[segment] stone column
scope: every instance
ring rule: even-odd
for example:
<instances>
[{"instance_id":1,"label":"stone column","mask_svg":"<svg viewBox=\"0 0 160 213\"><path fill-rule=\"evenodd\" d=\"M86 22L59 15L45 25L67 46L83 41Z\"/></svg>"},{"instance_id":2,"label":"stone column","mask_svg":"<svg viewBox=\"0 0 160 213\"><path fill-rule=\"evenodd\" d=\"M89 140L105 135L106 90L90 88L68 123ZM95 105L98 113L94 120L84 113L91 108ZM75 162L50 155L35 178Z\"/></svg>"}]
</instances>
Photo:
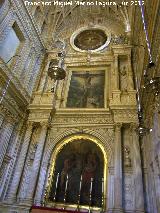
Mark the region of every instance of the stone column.
<instances>
[{"instance_id":1,"label":"stone column","mask_svg":"<svg viewBox=\"0 0 160 213\"><path fill-rule=\"evenodd\" d=\"M23 169L25 162L26 157L28 150L28 149L32 135L33 129L33 124L32 122L28 122L27 127L26 133L24 139L21 150L17 163L17 165L15 169L15 171L11 185L9 191L8 195L8 200L14 201L16 197L16 195L18 188L21 177L23 170Z\"/></svg>"},{"instance_id":2,"label":"stone column","mask_svg":"<svg viewBox=\"0 0 160 213\"><path fill-rule=\"evenodd\" d=\"M121 133L121 129L122 125L121 123L117 123L116 125L115 123L115 133L114 150L114 213L118 213L123 212L122 203L122 148Z\"/></svg>"},{"instance_id":3,"label":"stone column","mask_svg":"<svg viewBox=\"0 0 160 213\"><path fill-rule=\"evenodd\" d=\"M2 125L4 120L4 114L0 114L0 129Z\"/></svg>"},{"instance_id":4,"label":"stone column","mask_svg":"<svg viewBox=\"0 0 160 213\"><path fill-rule=\"evenodd\" d=\"M42 123L41 131L38 143L38 146L36 151L34 160L31 173L30 185L28 186L27 197L27 201L32 202L37 181L40 168L40 165L42 158L43 151L46 137L47 133L48 125L47 123Z\"/></svg>"},{"instance_id":5,"label":"stone column","mask_svg":"<svg viewBox=\"0 0 160 213\"><path fill-rule=\"evenodd\" d=\"M6 153L7 148L12 134L14 127L15 124L14 119L13 119L9 117L8 119L7 117L2 126L2 133L0 137L0 166L1 168L2 164L4 157Z\"/></svg>"},{"instance_id":6,"label":"stone column","mask_svg":"<svg viewBox=\"0 0 160 213\"><path fill-rule=\"evenodd\" d=\"M14 163L16 159L16 155L18 150L16 149L17 145L19 142L20 134L22 134L23 121L21 122L19 122L19 123L14 130L14 133L13 133L5 155L1 169L0 186L0 197L2 194L2 197L0 198L4 199L7 191L11 176L13 171L14 165Z\"/></svg>"},{"instance_id":7,"label":"stone column","mask_svg":"<svg viewBox=\"0 0 160 213\"><path fill-rule=\"evenodd\" d=\"M41 205L42 199L43 199L43 195L44 191L42 190L45 190L45 183L48 176L48 174L47 176L48 172L49 168L48 170L50 164L49 161L49 156L46 157L48 158L46 163L46 161L43 162L40 170L40 174L38 179L38 183L35 196L34 203L37 205Z\"/></svg>"},{"instance_id":8,"label":"stone column","mask_svg":"<svg viewBox=\"0 0 160 213\"><path fill-rule=\"evenodd\" d=\"M133 163L134 171L135 189L135 212L138 213L144 213L144 200L143 185L142 174L141 161L140 150L139 141L139 137L137 133L137 129L138 125L136 124L131 124L131 132L133 152L133 158L134 156Z\"/></svg>"}]
</instances>

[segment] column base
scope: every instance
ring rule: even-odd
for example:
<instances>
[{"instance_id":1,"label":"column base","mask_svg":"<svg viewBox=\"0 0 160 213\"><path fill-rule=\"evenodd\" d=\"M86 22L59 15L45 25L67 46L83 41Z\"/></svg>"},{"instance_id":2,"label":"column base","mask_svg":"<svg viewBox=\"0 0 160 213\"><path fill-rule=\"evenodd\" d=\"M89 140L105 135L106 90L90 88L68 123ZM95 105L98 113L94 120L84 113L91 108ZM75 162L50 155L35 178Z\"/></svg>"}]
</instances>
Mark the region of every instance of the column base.
<instances>
[{"instance_id":1,"label":"column base","mask_svg":"<svg viewBox=\"0 0 160 213\"><path fill-rule=\"evenodd\" d=\"M40 200L34 200L34 205L38 205L41 206L42 205L42 201Z\"/></svg>"},{"instance_id":2,"label":"column base","mask_svg":"<svg viewBox=\"0 0 160 213\"><path fill-rule=\"evenodd\" d=\"M33 199L31 198L20 198L19 200L19 204L22 205L27 205L31 206L33 203Z\"/></svg>"},{"instance_id":3,"label":"column base","mask_svg":"<svg viewBox=\"0 0 160 213\"><path fill-rule=\"evenodd\" d=\"M8 196L4 201L4 203L11 204L15 204L17 201L16 196L12 197L10 197Z\"/></svg>"},{"instance_id":4,"label":"column base","mask_svg":"<svg viewBox=\"0 0 160 213\"><path fill-rule=\"evenodd\" d=\"M144 213L146 211L142 210L135 210L135 213Z\"/></svg>"},{"instance_id":5,"label":"column base","mask_svg":"<svg viewBox=\"0 0 160 213\"><path fill-rule=\"evenodd\" d=\"M121 208L115 208L111 211L114 213L124 213L124 210Z\"/></svg>"}]
</instances>

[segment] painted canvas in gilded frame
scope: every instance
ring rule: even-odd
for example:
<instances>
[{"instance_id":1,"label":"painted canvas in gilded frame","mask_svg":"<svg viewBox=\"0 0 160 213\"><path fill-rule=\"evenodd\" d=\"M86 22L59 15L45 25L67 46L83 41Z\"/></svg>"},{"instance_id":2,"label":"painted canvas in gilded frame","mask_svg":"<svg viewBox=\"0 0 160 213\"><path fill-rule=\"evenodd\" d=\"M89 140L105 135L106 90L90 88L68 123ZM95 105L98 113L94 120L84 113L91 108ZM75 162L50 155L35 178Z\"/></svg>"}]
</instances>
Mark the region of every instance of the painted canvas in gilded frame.
<instances>
[{"instance_id":1,"label":"painted canvas in gilded frame","mask_svg":"<svg viewBox=\"0 0 160 213\"><path fill-rule=\"evenodd\" d=\"M54 197L56 189L56 202L63 203L65 194L65 190L67 178L68 174L68 180L66 198L66 202L69 204L78 204L80 181L82 176L82 182L80 196L80 205L90 205L90 192L91 178L93 178L92 196L91 205L94 206L101 207L102 203L102 182L104 167L104 160L102 152L98 146L94 143L83 139L79 139L81 140L74 141L67 144L64 147L59 153L56 159L54 175L52 182L52 185L50 193L50 201L52 201ZM57 189L56 188L57 174L59 173Z\"/></svg>"},{"instance_id":2,"label":"painted canvas in gilded frame","mask_svg":"<svg viewBox=\"0 0 160 213\"><path fill-rule=\"evenodd\" d=\"M67 105L65 106L72 108L104 108L104 95L105 75L105 71L103 70L99 70L97 71L73 71L72 73L69 90L67 101Z\"/></svg>"}]
</instances>

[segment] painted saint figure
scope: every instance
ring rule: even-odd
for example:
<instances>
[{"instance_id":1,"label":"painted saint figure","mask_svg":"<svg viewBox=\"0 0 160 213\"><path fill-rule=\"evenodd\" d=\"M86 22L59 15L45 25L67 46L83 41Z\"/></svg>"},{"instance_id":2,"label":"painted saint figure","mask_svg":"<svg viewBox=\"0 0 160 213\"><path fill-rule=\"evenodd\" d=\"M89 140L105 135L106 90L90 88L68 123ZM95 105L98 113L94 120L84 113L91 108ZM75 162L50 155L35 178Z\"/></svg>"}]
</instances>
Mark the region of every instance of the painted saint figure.
<instances>
[{"instance_id":1,"label":"painted saint figure","mask_svg":"<svg viewBox=\"0 0 160 213\"><path fill-rule=\"evenodd\" d=\"M86 203L84 204L89 204L89 196L90 188L91 178L93 178L94 180L95 176L97 167L97 162L96 155L93 153L90 152L86 154L86 160L82 174L82 202Z\"/></svg>"}]
</instances>

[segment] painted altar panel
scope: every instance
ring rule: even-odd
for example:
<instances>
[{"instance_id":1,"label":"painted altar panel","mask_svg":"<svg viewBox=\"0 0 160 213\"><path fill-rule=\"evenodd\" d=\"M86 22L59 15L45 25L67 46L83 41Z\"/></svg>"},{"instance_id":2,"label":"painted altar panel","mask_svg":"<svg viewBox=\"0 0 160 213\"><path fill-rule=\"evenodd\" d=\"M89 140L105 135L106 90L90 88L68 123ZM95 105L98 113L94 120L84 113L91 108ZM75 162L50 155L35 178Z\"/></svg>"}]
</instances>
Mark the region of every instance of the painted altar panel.
<instances>
[{"instance_id":1,"label":"painted altar panel","mask_svg":"<svg viewBox=\"0 0 160 213\"><path fill-rule=\"evenodd\" d=\"M72 74L67 101L67 105L65 106L72 108L104 108L104 93L105 75L105 71L103 70L100 70L96 71L73 71Z\"/></svg>"},{"instance_id":2,"label":"painted altar panel","mask_svg":"<svg viewBox=\"0 0 160 213\"><path fill-rule=\"evenodd\" d=\"M82 139L67 143L57 156L55 170L51 188L49 200L53 202L55 195L56 191L56 202L63 203L65 195L65 190L67 186L66 203L73 204L77 204L79 199L78 195L80 194L80 205L88 205L90 204L93 206L101 207L102 193L102 181L104 166L104 160L103 155L99 147L95 143ZM91 204L90 202L91 178L93 178L93 182L92 193ZM82 178L81 187L80 191L80 179ZM57 184L57 191L56 188L56 182ZM59 179L57 177L59 173ZM68 177L68 182L67 180Z\"/></svg>"}]
</instances>

